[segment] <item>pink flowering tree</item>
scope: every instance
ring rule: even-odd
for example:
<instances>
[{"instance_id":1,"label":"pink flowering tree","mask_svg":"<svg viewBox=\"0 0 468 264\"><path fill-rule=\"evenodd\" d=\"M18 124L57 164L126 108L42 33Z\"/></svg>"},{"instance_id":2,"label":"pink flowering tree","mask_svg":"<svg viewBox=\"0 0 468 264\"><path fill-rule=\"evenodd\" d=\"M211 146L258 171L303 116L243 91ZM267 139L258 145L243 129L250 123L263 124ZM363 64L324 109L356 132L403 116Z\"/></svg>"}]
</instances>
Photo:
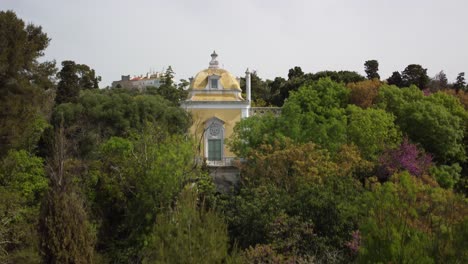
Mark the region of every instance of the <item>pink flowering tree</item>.
<instances>
[{"instance_id":1,"label":"pink flowering tree","mask_svg":"<svg viewBox=\"0 0 468 264\"><path fill-rule=\"evenodd\" d=\"M402 171L408 171L411 175L416 176L421 176L426 173L427 173L432 164L432 156L419 149L416 145L409 142L408 138L405 138L398 148L396 149L387 150L379 159L380 163L380 167L378 173L379 179L388 179L392 175L397 172Z\"/></svg>"},{"instance_id":2,"label":"pink flowering tree","mask_svg":"<svg viewBox=\"0 0 468 264\"><path fill-rule=\"evenodd\" d=\"M356 230L352 232L352 239L344 244L350 250L352 254L357 255L361 246L361 234L359 230Z\"/></svg>"}]
</instances>

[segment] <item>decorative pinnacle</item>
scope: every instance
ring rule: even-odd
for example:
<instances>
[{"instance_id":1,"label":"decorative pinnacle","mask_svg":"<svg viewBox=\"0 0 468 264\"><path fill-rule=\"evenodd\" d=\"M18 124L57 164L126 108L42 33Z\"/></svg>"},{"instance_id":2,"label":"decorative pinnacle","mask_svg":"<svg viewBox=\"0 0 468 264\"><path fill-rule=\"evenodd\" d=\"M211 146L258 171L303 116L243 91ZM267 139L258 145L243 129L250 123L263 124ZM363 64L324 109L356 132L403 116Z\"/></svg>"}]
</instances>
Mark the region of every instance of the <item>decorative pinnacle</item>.
<instances>
[{"instance_id":1,"label":"decorative pinnacle","mask_svg":"<svg viewBox=\"0 0 468 264\"><path fill-rule=\"evenodd\" d=\"M250 74L251 73L249 69L250 68L247 68L245 73L248 74Z\"/></svg>"},{"instance_id":2,"label":"decorative pinnacle","mask_svg":"<svg viewBox=\"0 0 468 264\"><path fill-rule=\"evenodd\" d=\"M214 50L212 54L211 53L211 58L212 58L209 64L209 68L213 68L215 69L219 68L219 62L216 60L218 55Z\"/></svg>"}]
</instances>

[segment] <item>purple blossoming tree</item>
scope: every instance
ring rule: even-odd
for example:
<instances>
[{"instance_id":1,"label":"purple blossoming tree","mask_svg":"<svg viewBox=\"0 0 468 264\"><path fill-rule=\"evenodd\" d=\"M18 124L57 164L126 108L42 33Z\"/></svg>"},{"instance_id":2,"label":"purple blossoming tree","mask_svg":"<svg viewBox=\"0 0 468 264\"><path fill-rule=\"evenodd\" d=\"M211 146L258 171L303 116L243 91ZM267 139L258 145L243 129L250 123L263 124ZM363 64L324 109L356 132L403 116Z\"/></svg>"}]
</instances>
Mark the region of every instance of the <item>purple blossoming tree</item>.
<instances>
[{"instance_id":1,"label":"purple blossoming tree","mask_svg":"<svg viewBox=\"0 0 468 264\"><path fill-rule=\"evenodd\" d=\"M412 176L421 176L428 171L432 163L432 156L421 151L416 145L409 142L408 138L404 138L404 139L400 146L396 149L387 150L379 159L380 163L380 168L378 172L379 179L388 179L392 175L397 172L405 170L409 172Z\"/></svg>"}]
</instances>

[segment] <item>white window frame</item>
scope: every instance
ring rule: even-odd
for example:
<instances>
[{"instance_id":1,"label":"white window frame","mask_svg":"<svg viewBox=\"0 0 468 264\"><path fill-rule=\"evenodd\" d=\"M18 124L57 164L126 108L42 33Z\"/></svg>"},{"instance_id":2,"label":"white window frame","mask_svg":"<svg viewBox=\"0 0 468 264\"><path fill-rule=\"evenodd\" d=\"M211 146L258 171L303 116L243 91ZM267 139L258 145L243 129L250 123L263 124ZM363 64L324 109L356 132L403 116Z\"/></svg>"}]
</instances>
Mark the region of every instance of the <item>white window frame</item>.
<instances>
[{"instance_id":1,"label":"white window frame","mask_svg":"<svg viewBox=\"0 0 468 264\"><path fill-rule=\"evenodd\" d=\"M223 160L225 156L224 153L224 143L225 131L224 126L225 122L222 120L216 117L212 117L205 122L205 129L204 136L205 140L204 141L205 145L204 150L204 155L207 160L208 160L208 152L209 148L208 144L208 140L213 139L220 139L221 141L221 160ZM217 133L215 132L218 131Z\"/></svg>"},{"instance_id":2,"label":"white window frame","mask_svg":"<svg viewBox=\"0 0 468 264\"><path fill-rule=\"evenodd\" d=\"M207 88L209 89L218 90L222 89L220 82L220 80L221 76L217 75L212 75L208 77L208 83ZM216 80L217 86L216 88L212 86L212 81L215 80Z\"/></svg>"}]
</instances>

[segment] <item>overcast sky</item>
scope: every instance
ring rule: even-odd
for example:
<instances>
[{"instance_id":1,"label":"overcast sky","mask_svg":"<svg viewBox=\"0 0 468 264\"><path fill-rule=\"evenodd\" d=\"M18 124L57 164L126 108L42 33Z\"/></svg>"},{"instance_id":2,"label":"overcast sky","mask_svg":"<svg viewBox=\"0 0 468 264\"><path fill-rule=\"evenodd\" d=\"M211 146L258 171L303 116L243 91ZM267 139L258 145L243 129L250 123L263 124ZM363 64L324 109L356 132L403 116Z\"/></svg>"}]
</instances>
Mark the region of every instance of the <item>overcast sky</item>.
<instances>
[{"instance_id":1,"label":"overcast sky","mask_svg":"<svg viewBox=\"0 0 468 264\"><path fill-rule=\"evenodd\" d=\"M190 77L208 66L211 52L216 49L221 66L238 76L244 75L246 67L255 69L262 78L286 77L289 69L295 66L301 66L304 72L315 72L323 70L352 70L364 74L363 62L373 58L379 61L381 78L388 78L393 71L401 71L409 64L421 64L431 77L441 70L445 71L451 82L459 72L468 72L468 0L462 0L296 0L234 0L230 1L214 0L74 0L0 0L0 10L14 10L21 19L41 26L52 40L44 55L47 60L55 59L58 64L65 59L92 66L102 78L101 87L105 87L124 74L136 75L145 73L151 69L160 71L171 64L178 79Z\"/></svg>"}]
</instances>

